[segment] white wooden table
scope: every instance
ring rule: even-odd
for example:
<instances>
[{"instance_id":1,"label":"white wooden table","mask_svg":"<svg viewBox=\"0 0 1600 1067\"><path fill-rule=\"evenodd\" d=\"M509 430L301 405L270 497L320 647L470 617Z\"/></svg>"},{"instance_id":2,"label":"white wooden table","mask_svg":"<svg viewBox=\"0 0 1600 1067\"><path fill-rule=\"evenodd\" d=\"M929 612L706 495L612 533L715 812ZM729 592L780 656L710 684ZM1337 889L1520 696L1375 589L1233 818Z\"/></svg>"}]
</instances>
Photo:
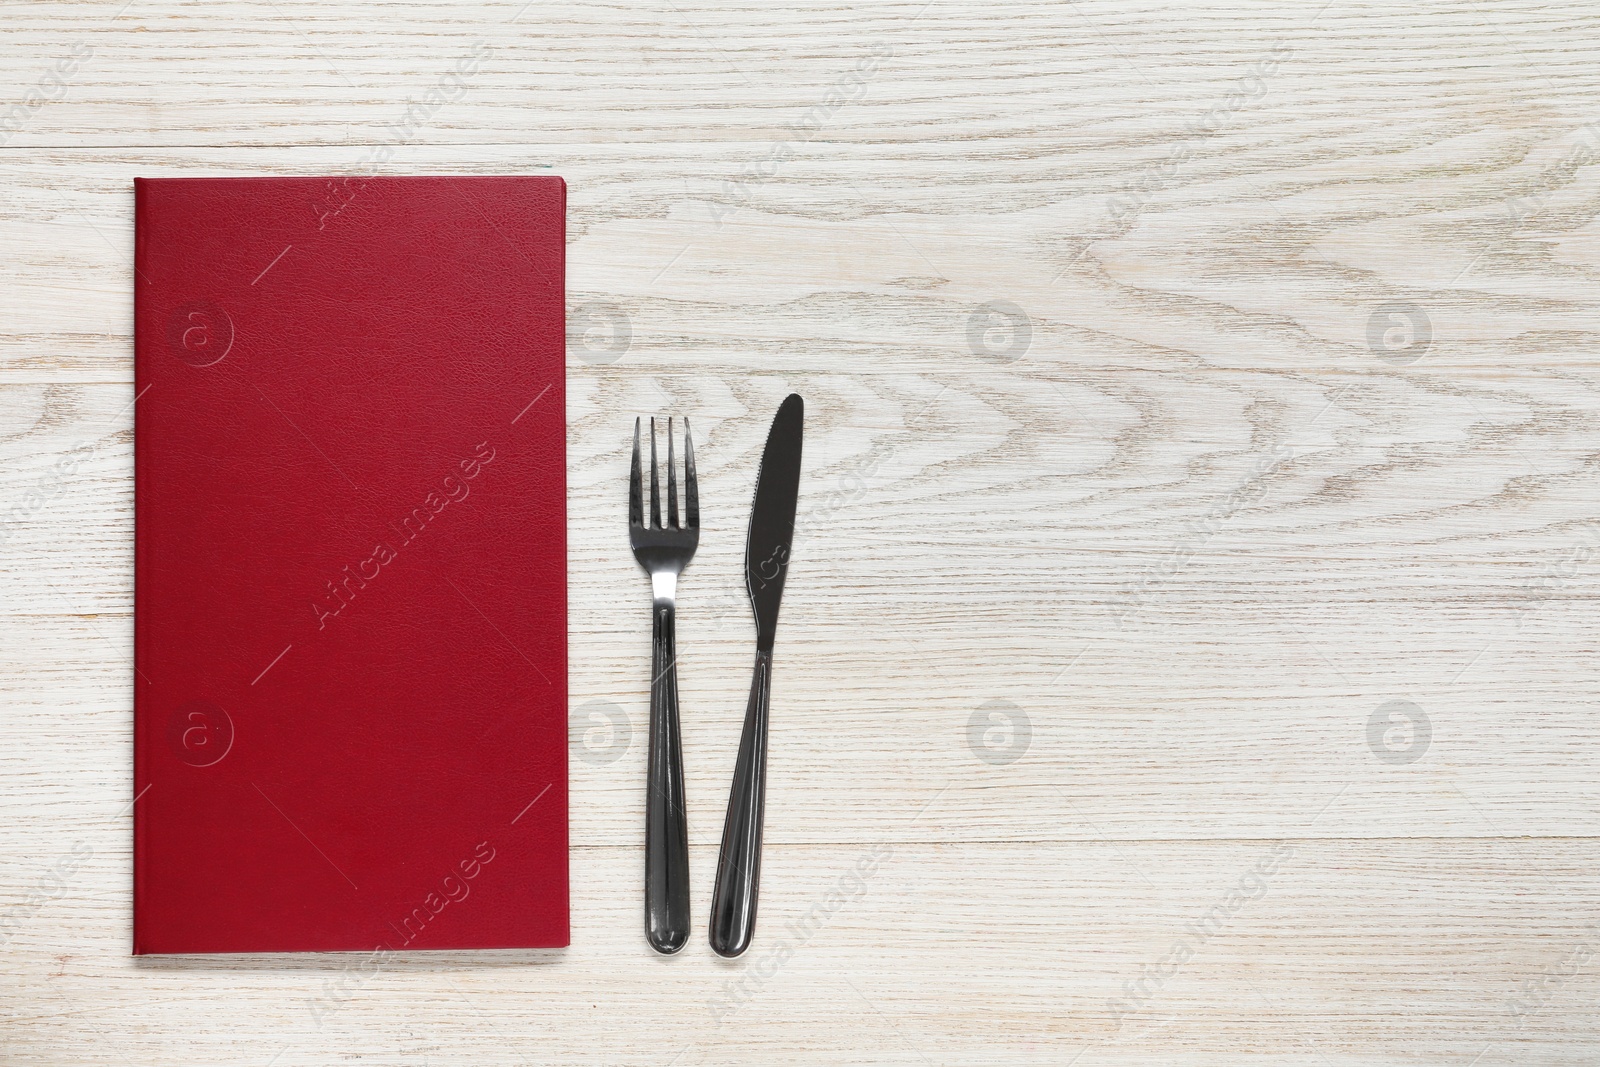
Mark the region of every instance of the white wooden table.
<instances>
[{"instance_id":1,"label":"white wooden table","mask_svg":"<svg viewBox=\"0 0 1600 1067\"><path fill-rule=\"evenodd\" d=\"M1589 3L957 2L750 4L377 3L373 0L3 0L0 23L0 612L0 1064L579 1064L1578 1065L1600 1061L1599 559L1600 18ZM381 173L558 173L569 179L573 944L567 951L422 955L364 976L343 956L130 959L133 176L357 173L388 145ZM648 590L626 547L622 491L632 416L673 410L695 417L707 529L681 591L680 647L697 932L681 957L651 954L641 920ZM809 401L804 516L779 639L761 923L750 955L720 962L703 940L713 864L747 683L752 636L739 571L756 454L777 400L793 389Z\"/></svg>"}]
</instances>

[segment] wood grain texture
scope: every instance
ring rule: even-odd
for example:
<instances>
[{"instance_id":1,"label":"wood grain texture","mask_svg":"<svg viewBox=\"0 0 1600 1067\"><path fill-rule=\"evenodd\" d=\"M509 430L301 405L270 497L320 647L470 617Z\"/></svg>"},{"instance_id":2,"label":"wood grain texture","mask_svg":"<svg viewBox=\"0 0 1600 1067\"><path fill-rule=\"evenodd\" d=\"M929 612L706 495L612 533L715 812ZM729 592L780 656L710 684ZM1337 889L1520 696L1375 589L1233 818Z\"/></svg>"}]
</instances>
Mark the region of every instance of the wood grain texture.
<instances>
[{"instance_id":1,"label":"wood grain texture","mask_svg":"<svg viewBox=\"0 0 1600 1067\"><path fill-rule=\"evenodd\" d=\"M1600 638L1600 299L1600 17L1581 3L975 3L574 5L12 0L0 46L0 732L0 1062L8 1064L796 1064L1581 1065L1600 1058L1600 727L1594 720ZM428 954L365 975L354 956L129 958L132 638L132 177L141 175L559 173L570 182L569 375L574 945L564 952ZM694 417L705 536L681 588L679 652L697 932L681 957L656 958L641 937L643 788L649 664L646 584L626 549L623 484L633 414ZM743 527L767 419L790 389L808 398L807 477L777 659L762 920L750 955L730 964L709 953L703 923L749 667L752 628L741 590Z\"/></svg>"}]
</instances>

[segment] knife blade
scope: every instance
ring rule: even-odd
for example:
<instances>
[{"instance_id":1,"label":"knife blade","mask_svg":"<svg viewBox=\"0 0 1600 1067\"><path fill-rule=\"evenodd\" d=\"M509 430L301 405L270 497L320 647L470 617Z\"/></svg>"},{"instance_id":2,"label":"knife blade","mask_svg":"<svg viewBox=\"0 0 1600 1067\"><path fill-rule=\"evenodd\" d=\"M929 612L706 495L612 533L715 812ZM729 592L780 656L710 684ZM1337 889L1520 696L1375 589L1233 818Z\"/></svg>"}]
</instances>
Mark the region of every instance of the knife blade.
<instances>
[{"instance_id":1,"label":"knife blade","mask_svg":"<svg viewBox=\"0 0 1600 1067\"><path fill-rule=\"evenodd\" d=\"M746 580L756 624L757 647L753 677L726 817L709 924L711 946L720 955L734 958L746 950L753 935L756 917L764 810L767 738L770 704L772 655L779 612L794 536L803 442L804 404L799 394L790 394L781 404L770 429L760 465L747 538Z\"/></svg>"}]
</instances>

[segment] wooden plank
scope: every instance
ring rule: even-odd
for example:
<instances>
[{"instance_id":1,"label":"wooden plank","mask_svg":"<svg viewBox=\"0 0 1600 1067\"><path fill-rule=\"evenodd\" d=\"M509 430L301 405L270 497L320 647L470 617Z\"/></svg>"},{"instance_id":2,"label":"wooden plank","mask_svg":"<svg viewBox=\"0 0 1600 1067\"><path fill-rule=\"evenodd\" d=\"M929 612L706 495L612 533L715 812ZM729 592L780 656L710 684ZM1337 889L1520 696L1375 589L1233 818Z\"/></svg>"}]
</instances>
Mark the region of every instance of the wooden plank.
<instances>
[{"instance_id":1,"label":"wooden plank","mask_svg":"<svg viewBox=\"0 0 1600 1067\"><path fill-rule=\"evenodd\" d=\"M0 1039L6 1063L713 1064L1579 1065L1596 1060L1596 601L1600 187L1600 19L1579 2L1385 8L1240 0L1202 8L1115 1L794 6L433 4L16 0L0 50L0 701ZM129 960L132 640L132 178L140 175L559 173L570 182L569 375L574 943L566 952L418 954L370 976L348 955ZM715 960L700 933L680 958L654 957L639 935L647 660L643 586L619 523L631 415L688 412L695 420L706 530L682 589L681 667L696 917L704 917L751 654L739 563L756 458L771 410L791 388L808 397L807 479L777 667L762 926L746 960Z\"/></svg>"},{"instance_id":2,"label":"wooden plank","mask_svg":"<svg viewBox=\"0 0 1600 1067\"><path fill-rule=\"evenodd\" d=\"M364 973L360 954L125 959L125 851L114 832L87 836L95 850L73 877L72 892L41 910L7 949L17 966L7 1026L14 1063L45 1063L60 1047L84 1050L78 1061L162 1060L174 1033L206 1060L311 1064L345 1053L418 1063L447 1054L486 1063L747 1063L781 1056L840 1063L1067 1063L1232 1062L1323 1063L1399 1062L1403 1051L1432 1061L1577 1064L1595 1055L1594 966L1574 956L1596 951L1594 841L1559 841L1524 849L1510 843L1461 841L1015 844L782 846L771 849L761 940L742 961L718 962L700 938L674 959L656 958L638 935L638 900L608 884L618 873L640 874L636 848L574 850L576 942L568 952L424 953ZM709 883L696 880L695 916L707 913ZM715 850L694 849L695 871L708 870Z\"/></svg>"}]
</instances>

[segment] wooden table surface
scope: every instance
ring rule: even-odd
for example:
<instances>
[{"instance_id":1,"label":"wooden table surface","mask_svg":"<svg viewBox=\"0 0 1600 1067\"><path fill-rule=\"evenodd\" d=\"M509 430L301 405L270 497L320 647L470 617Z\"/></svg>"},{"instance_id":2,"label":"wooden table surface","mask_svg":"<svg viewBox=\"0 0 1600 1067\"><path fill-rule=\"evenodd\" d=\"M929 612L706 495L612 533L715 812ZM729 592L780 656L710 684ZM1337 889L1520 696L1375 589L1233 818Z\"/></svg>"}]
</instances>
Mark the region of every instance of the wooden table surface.
<instances>
[{"instance_id":1,"label":"wooden table surface","mask_svg":"<svg viewBox=\"0 0 1600 1067\"><path fill-rule=\"evenodd\" d=\"M1600 1062L1600 659L1600 423L1600 67L1600 17L1589 3L1220 0L1203 6L1124 0L755 4L378 3L373 0L4 0L0 14L0 815L0 1064L507 1064L1574 1065ZM367 974L345 955L130 959L133 176L558 173L568 179L573 945L565 951L417 955ZM696 930L689 950L657 958L641 936L643 785L649 651L647 584L627 551L622 492L633 415L671 411L694 416L705 513L703 548L681 586L680 643ZM739 568L756 459L772 410L791 389L808 398L807 475L777 663L761 924L746 958L721 962L704 943L711 877L748 678L752 631Z\"/></svg>"}]
</instances>

